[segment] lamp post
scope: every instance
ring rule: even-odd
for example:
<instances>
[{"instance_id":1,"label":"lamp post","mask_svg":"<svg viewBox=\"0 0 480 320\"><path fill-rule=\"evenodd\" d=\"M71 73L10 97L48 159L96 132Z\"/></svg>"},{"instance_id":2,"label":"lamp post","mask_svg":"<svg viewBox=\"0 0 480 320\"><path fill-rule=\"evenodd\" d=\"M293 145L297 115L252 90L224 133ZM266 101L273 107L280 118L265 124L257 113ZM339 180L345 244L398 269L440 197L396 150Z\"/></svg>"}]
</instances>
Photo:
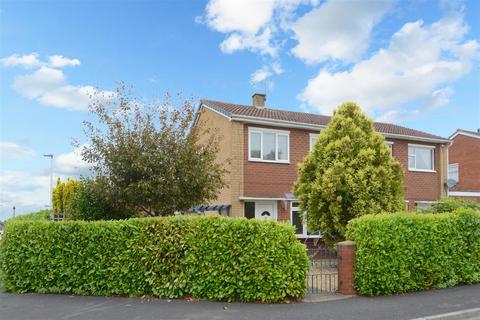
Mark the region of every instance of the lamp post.
<instances>
[{"instance_id":1,"label":"lamp post","mask_svg":"<svg viewBox=\"0 0 480 320\"><path fill-rule=\"evenodd\" d=\"M15 218L15 212L16 208L17 207L13 206L13 218Z\"/></svg>"},{"instance_id":2,"label":"lamp post","mask_svg":"<svg viewBox=\"0 0 480 320\"><path fill-rule=\"evenodd\" d=\"M53 183L53 154L45 154L44 157L49 158L50 158L50 208L52 212L50 213L53 213L53 201L52 197Z\"/></svg>"}]
</instances>

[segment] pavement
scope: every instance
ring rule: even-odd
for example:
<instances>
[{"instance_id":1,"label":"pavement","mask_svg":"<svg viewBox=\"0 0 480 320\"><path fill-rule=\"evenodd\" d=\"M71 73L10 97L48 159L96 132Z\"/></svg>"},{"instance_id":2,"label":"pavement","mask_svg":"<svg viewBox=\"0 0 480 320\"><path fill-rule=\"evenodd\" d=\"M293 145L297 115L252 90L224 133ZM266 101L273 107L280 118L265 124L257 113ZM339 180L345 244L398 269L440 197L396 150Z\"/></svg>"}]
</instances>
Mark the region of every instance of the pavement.
<instances>
[{"instance_id":1,"label":"pavement","mask_svg":"<svg viewBox=\"0 0 480 320\"><path fill-rule=\"evenodd\" d=\"M311 319L322 320L332 319L343 320L408 320L415 319L420 320L437 319L451 320L464 319L480 319L480 284L439 290L434 290L394 296L374 297L352 297L341 299L330 297L318 302L298 302L287 304L229 303L221 302L176 300L106 297L77 296L44 294L22 294L0 293L0 320L25 320L68 319L77 320L81 319L110 320L138 319L181 320L187 319L198 320L206 319L211 320L223 319L230 320L244 319L307 320Z\"/></svg>"}]
</instances>

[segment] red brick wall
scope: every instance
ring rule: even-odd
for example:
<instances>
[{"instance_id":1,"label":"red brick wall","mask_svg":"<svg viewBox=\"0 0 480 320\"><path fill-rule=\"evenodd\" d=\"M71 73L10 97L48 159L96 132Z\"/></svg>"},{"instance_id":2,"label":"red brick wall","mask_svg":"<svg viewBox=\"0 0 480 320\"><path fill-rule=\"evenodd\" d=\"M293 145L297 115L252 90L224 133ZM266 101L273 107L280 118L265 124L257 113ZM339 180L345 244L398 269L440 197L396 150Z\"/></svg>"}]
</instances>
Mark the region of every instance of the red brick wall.
<instances>
[{"instance_id":1,"label":"red brick wall","mask_svg":"<svg viewBox=\"0 0 480 320\"><path fill-rule=\"evenodd\" d=\"M248 160L248 127L260 127L258 126L245 124L244 133L244 195L255 197L283 197L285 193L291 193L295 181L297 176L298 167L298 163L302 162L304 158L309 151L309 133L316 133L312 131L297 129L290 129L290 164L255 162ZM440 145L436 145L435 152L435 168L436 172L416 172L408 171L408 145L409 141L394 139L387 139L393 142L393 156L398 159L404 169L405 177L404 181L405 187L405 198L410 201L410 208L414 208L416 201L432 201L437 200L441 197L440 168ZM282 213L279 206L279 219L283 220L287 213ZM431 143L413 142L410 143L432 145ZM285 130L285 128L265 127L266 128Z\"/></svg>"},{"instance_id":2,"label":"red brick wall","mask_svg":"<svg viewBox=\"0 0 480 320\"><path fill-rule=\"evenodd\" d=\"M309 133L312 131L290 129L290 164L257 162L248 161L248 129L249 125L245 124L244 132L244 159L245 163L244 170L244 196L284 197L285 193L291 193L294 181L296 180L298 168L297 164L303 161L303 159L309 151ZM286 130L285 128L281 128L267 127L273 129ZM250 127L259 127L251 125Z\"/></svg>"},{"instance_id":3,"label":"red brick wall","mask_svg":"<svg viewBox=\"0 0 480 320\"><path fill-rule=\"evenodd\" d=\"M405 199L409 201L409 209L415 209L415 201L433 201L437 200L441 197L440 168L440 145L420 142L395 139L387 139L393 142L393 156L399 161L402 166L404 173ZM436 172L424 172L408 171L408 143L426 145L434 145L436 146L434 154L434 168Z\"/></svg>"},{"instance_id":4,"label":"red brick wall","mask_svg":"<svg viewBox=\"0 0 480 320\"><path fill-rule=\"evenodd\" d=\"M455 137L453 142L449 148L449 164L458 163L459 165L459 183L450 190L459 191L480 191L480 139L478 139L459 134Z\"/></svg>"}]
</instances>

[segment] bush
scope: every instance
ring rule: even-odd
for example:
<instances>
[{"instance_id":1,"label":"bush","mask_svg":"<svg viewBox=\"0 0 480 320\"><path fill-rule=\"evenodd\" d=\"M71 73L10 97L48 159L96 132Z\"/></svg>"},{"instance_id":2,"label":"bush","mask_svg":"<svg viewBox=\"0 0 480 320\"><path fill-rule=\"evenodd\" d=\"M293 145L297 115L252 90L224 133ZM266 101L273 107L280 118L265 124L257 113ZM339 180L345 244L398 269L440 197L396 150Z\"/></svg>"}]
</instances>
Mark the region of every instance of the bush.
<instances>
[{"instance_id":1,"label":"bush","mask_svg":"<svg viewBox=\"0 0 480 320\"><path fill-rule=\"evenodd\" d=\"M220 217L179 217L132 219L128 220L87 222L81 221L55 222L31 221L7 221L4 238L0 244L0 269L4 286L7 291L93 295L121 295L136 296L149 295L172 298L187 296L219 300L261 301L272 302L301 297L305 293L308 262L304 246L295 238L293 227L270 222Z\"/></svg>"},{"instance_id":2,"label":"bush","mask_svg":"<svg viewBox=\"0 0 480 320\"><path fill-rule=\"evenodd\" d=\"M450 197L444 197L439 201L429 206L424 212L440 213L451 212L458 209L469 209L480 210L480 204L475 202L471 200L462 199L458 199Z\"/></svg>"},{"instance_id":3,"label":"bush","mask_svg":"<svg viewBox=\"0 0 480 320\"><path fill-rule=\"evenodd\" d=\"M416 214L408 213L369 215L354 219L348 224L347 237L357 243L357 247L355 267L355 285L359 294L364 295L373 295L392 294L434 288L444 288L463 283L471 283L480 282L480 212L472 210L462 209L452 213L434 214Z\"/></svg>"},{"instance_id":4,"label":"bush","mask_svg":"<svg viewBox=\"0 0 480 320\"><path fill-rule=\"evenodd\" d=\"M133 214L113 208L109 201L105 197L103 192L104 188L99 181L86 178L77 183L74 192L71 196L68 207L68 216L74 220L106 220L125 219L133 216Z\"/></svg>"}]
</instances>

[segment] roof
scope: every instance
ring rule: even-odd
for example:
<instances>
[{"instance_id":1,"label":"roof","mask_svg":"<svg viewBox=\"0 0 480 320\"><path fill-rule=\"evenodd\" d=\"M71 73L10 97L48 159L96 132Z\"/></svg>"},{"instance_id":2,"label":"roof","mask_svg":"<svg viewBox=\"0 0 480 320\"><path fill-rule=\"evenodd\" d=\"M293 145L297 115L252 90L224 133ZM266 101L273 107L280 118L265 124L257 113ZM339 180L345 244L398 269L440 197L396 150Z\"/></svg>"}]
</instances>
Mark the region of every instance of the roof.
<instances>
[{"instance_id":1,"label":"roof","mask_svg":"<svg viewBox=\"0 0 480 320\"><path fill-rule=\"evenodd\" d=\"M453 139L458 135L463 135L471 137L480 139L480 128L478 132L461 129L457 129L449 138L449 139Z\"/></svg>"},{"instance_id":2,"label":"roof","mask_svg":"<svg viewBox=\"0 0 480 320\"><path fill-rule=\"evenodd\" d=\"M327 126L332 117L308 113L266 108L260 108L249 105L244 105L229 103L206 99L202 99L201 104L233 120L255 123L263 122L264 124L279 125L290 127L299 127L308 129L317 130ZM448 139L421 131L400 126L393 124L379 122L375 122L374 126L377 131L387 136L399 138L413 138L416 140L447 143Z\"/></svg>"}]
</instances>

